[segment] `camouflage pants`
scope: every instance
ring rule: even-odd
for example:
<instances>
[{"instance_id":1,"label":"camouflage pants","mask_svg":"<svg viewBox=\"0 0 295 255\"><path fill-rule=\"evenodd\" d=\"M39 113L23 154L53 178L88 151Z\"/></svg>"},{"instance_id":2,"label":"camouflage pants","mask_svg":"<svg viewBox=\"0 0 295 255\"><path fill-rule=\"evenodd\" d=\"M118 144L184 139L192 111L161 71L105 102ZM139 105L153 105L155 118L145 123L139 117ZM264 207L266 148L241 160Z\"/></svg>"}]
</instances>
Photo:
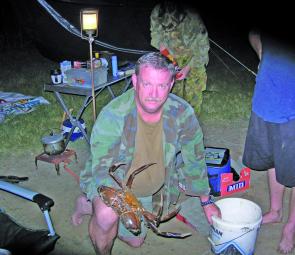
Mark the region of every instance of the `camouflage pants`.
<instances>
[{"instance_id":1,"label":"camouflage pants","mask_svg":"<svg viewBox=\"0 0 295 255\"><path fill-rule=\"evenodd\" d=\"M185 79L181 81L177 81L174 86L172 92L180 97L184 98L187 102L189 102L194 109L196 114L199 115L201 111L202 100L203 98L202 93L206 88L207 76L205 67L200 67L198 68L191 68L190 72L186 79Z\"/></svg>"}]
</instances>

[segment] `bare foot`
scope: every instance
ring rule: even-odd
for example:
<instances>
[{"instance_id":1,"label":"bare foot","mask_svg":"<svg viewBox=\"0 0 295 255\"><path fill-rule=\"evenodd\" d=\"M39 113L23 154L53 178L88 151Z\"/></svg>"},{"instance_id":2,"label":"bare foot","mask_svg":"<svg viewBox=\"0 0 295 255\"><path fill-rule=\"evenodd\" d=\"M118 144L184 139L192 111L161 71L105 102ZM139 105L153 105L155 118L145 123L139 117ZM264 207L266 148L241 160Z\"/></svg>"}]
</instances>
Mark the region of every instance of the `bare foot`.
<instances>
[{"instance_id":1,"label":"bare foot","mask_svg":"<svg viewBox=\"0 0 295 255\"><path fill-rule=\"evenodd\" d=\"M278 251L283 254L287 254L292 252L294 248L294 238L295 230L294 225L288 224L286 224L283 229L282 234L281 240L278 249Z\"/></svg>"},{"instance_id":2,"label":"bare foot","mask_svg":"<svg viewBox=\"0 0 295 255\"><path fill-rule=\"evenodd\" d=\"M74 226L78 226L79 225L83 222L83 216L92 214L92 204L91 202L87 200L86 196L82 195L77 198L76 203L75 210L71 217L71 221Z\"/></svg>"},{"instance_id":3,"label":"bare foot","mask_svg":"<svg viewBox=\"0 0 295 255\"><path fill-rule=\"evenodd\" d=\"M270 210L269 212L263 215L262 224L275 223L280 223L282 220L282 210L277 211L273 210Z\"/></svg>"}]
</instances>

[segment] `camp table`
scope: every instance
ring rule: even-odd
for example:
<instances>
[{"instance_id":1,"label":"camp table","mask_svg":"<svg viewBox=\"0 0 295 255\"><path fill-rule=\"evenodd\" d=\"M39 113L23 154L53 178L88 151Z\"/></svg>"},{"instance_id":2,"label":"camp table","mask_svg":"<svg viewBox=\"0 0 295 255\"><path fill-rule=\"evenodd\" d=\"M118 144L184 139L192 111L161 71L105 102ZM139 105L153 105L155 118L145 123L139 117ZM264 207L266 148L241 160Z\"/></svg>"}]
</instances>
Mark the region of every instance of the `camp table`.
<instances>
[{"instance_id":1,"label":"camp table","mask_svg":"<svg viewBox=\"0 0 295 255\"><path fill-rule=\"evenodd\" d=\"M92 90L90 86L81 86L71 85L64 83L60 84L44 83L44 90L49 92L53 92L59 104L63 110L67 114L72 125L71 129L68 135L65 144L65 148L67 145L73 132L76 127L81 131L87 142L90 146L90 140L82 126L79 120L82 116L83 113L86 108L92 101ZM95 85L95 98L105 89L109 89L108 90L112 98L116 97L111 87L121 81L125 81L125 85L121 93L124 93L129 87L131 83L131 74L127 74L122 76L113 77L110 73L109 75L108 73L107 82L103 84ZM81 96L85 97L83 103L76 116L72 115L61 94L69 94Z\"/></svg>"}]
</instances>

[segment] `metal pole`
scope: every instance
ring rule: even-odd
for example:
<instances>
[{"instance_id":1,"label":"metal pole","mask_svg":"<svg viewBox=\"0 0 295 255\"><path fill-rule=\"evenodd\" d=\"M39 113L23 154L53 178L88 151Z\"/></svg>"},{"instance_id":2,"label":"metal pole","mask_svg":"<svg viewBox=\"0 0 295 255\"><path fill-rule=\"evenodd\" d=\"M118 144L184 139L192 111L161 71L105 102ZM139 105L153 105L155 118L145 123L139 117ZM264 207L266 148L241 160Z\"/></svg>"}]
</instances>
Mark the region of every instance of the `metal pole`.
<instances>
[{"instance_id":1,"label":"metal pole","mask_svg":"<svg viewBox=\"0 0 295 255\"><path fill-rule=\"evenodd\" d=\"M49 211L47 210L44 211L44 216L46 223L48 227L49 233L48 235L51 236L55 236L55 234L56 234L52 223L49 213Z\"/></svg>"},{"instance_id":2,"label":"metal pole","mask_svg":"<svg viewBox=\"0 0 295 255\"><path fill-rule=\"evenodd\" d=\"M89 41L90 57L91 73L91 79L92 91L92 95L93 111L93 119L95 123L96 117L96 108L95 91L94 78L93 61L92 44L92 43L94 40L94 39L92 35L93 34L89 34Z\"/></svg>"}]
</instances>

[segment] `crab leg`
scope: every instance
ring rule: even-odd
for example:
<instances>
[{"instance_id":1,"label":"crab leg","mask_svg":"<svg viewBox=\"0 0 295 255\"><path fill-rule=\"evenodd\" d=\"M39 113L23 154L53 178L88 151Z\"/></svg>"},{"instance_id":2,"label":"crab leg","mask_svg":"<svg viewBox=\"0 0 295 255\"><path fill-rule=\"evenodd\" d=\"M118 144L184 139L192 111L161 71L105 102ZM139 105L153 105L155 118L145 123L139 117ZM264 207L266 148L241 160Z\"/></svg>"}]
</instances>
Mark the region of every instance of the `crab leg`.
<instances>
[{"instance_id":1,"label":"crab leg","mask_svg":"<svg viewBox=\"0 0 295 255\"><path fill-rule=\"evenodd\" d=\"M122 182L118 179L117 178L114 174L114 173L120 166L125 165L127 164L122 163L118 163L113 165L109 168L109 173L112 178L116 181L121 188L123 188Z\"/></svg>"},{"instance_id":2,"label":"crab leg","mask_svg":"<svg viewBox=\"0 0 295 255\"><path fill-rule=\"evenodd\" d=\"M164 222L172 218L177 215L181 208L181 206L180 206L173 211L161 218L160 222Z\"/></svg>"},{"instance_id":3,"label":"crab leg","mask_svg":"<svg viewBox=\"0 0 295 255\"><path fill-rule=\"evenodd\" d=\"M136 175L150 166L155 164L157 163L149 163L151 164L147 164L142 166L134 171L133 172L129 177L127 182L126 184L126 188L127 186L130 190L135 176Z\"/></svg>"},{"instance_id":4,"label":"crab leg","mask_svg":"<svg viewBox=\"0 0 295 255\"><path fill-rule=\"evenodd\" d=\"M163 197L163 193L161 190L161 195L160 206L158 210L158 211L155 221L156 219L156 226L160 226L159 225L161 221L161 217L163 212L163 206L164 202L162 201L164 201Z\"/></svg>"}]
</instances>

